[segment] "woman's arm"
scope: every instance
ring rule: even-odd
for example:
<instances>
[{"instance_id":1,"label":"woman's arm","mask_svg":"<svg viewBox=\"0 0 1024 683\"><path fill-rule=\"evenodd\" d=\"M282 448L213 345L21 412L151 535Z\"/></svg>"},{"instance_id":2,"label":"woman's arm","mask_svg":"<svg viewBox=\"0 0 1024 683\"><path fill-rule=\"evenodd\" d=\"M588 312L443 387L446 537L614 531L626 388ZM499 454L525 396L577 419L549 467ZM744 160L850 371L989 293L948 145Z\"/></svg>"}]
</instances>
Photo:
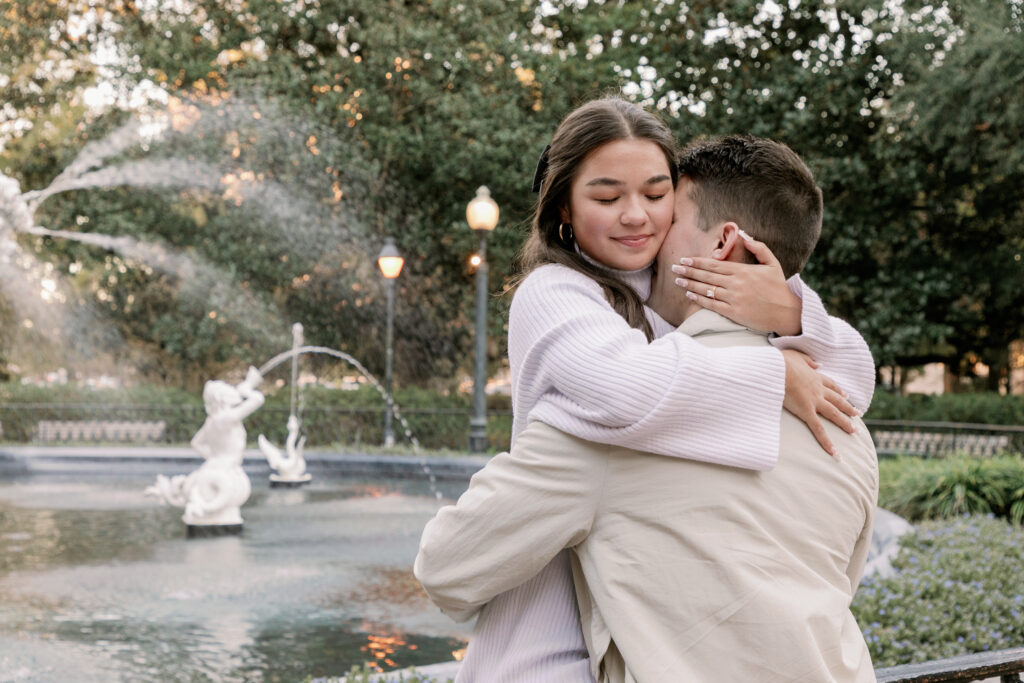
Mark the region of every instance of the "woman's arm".
<instances>
[{"instance_id":1,"label":"woman's arm","mask_svg":"<svg viewBox=\"0 0 1024 683\"><path fill-rule=\"evenodd\" d=\"M456 621L469 620L484 603L534 577L562 550L580 543L590 531L607 465L607 447L582 441L534 420L518 439L511 452L498 454L472 477L470 484L456 504L443 507L424 529L413 571L433 602Z\"/></svg>"},{"instance_id":2,"label":"woman's arm","mask_svg":"<svg viewBox=\"0 0 1024 683\"><path fill-rule=\"evenodd\" d=\"M835 380L846 393L851 404L863 414L870 405L875 385L875 367L871 351L860 333L845 321L827 313L817 293L802 282L798 274L787 280L788 287L802 301L801 328L800 334L773 337L770 342L779 349L793 349L805 353L817 362L819 371Z\"/></svg>"},{"instance_id":3,"label":"woman's arm","mask_svg":"<svg viewBox=\"0 0 1024 683\"><path fill-rule=\"evenodd\" d=\"M670 334L649 344L642 332L633 328L611 307L595 281L565 267L550 265L535 270L517 289L509 317L509 355L518 432L529 418L538 419L575 436L595 442L626 446L644 451L754 469L771 469L777 458L779 426L786 383L786 363L779 351L768 346L711 349L682 334ZM746 429L735 430L736 416L740 416Z\"/></svg>"},{"instance_id":4,"label":"woman's arm","mask_svg":"<svg viewBox=\"0 0 1024 683\"><path fill-rule=\"evenodd\" d=\"M871 352L862 336L845 321L827 314L819 296L795 275L786 280L779 262L764 243L745 236L742 246L759 260L758 265L707 258L683 259L687 262L671 269L682 277L675 281L685 289L690 299L745 326L779 335L771 341L777 348L801 351L816 360L819 371L835 380L846 394L851 405L863 414L869 406L874 392L875 368Z\"/></svg>"}]
</instances>

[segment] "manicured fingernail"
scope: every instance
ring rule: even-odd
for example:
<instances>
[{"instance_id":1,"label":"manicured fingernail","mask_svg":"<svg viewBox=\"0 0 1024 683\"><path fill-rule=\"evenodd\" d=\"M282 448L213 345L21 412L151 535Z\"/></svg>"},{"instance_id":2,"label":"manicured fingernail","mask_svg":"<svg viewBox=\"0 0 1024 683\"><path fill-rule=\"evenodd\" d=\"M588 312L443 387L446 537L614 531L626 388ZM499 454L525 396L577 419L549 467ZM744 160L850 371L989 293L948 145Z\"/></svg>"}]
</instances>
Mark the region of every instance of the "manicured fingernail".
<instances>
[{"instance_id":1,"label":"manicured fingernail","mask_svg":"<svg viewBox=\"0 0 1024 683\"><path fill-rule=\"evenodd\" d=\"M692 258L689 258L685 257L680 259L680 263L684 265L693 265L693 261Z\"/></svg>"},{"instance_id":2,"label":"manicured fingernail","mask_svg":"<svg viewBox=\"0 0 1024 683\"><path fill-rule=\"evenodd\" d=\"M671 265L671 269L675 274L685 275L687 270L685 266L677 265Z\"/></svg>"},{"instance_id":3,"label":"manicured fingernail","mask_svg":"<svg viewBox=\"0 0 1024 683\"><path fill-rule=\"evenodd\" d=\"M687 280L682 278L676 278L674 283L681 287L685 287L689 284Z\"/></svg>"},{"instance_id":4,"label":"manicured fingernail","mask_svg":"<svg viewBox=\"0 0 1024 683\"><path fill-rule=\"evenodd\" d=\"M692 299L690 300L695 300L697 299L697 295L692 292L688 291L685 292L687 298Z\"/></svg>"},{"instance_id":5,"label":"manicured fingernail","mask_svg":"<svg viewBox=\"0 0 1024 683\"><path fill-rule=\"evenodd\" d=\"M750 242L754 241L752 237L742 229L739 229L738 231L741 237L747 241L751 241Z\"/></svg>"}]
</instances>

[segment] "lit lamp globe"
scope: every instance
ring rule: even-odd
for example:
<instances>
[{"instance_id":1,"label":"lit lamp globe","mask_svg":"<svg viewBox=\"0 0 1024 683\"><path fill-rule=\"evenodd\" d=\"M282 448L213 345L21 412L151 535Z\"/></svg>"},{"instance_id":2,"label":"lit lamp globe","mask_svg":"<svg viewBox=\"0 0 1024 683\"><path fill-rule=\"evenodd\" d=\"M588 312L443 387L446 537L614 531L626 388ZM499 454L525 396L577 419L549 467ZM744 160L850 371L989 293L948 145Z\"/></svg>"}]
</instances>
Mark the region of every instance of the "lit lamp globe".
<instances>
[{"instance_id":1,"label":"lit lamp globe","mask_svg":"<svg viewBox=\"0 0 1024 683\"><path fill-rule=\"evenodd\" d=\"M470 228L476 231L492 231L496 227L499 217L499 208L496 202L491 198L489 190L486 186L482 186L477 189L476 196L467 204L466 217Z\"/></svg>"},{"instance_id":2,"label":"lit lamp globe","mask_svg":"<svg viewBox=\"0 0 1024 683\"><path fill-rule=\"evenodd\" d=\"M405 261L398 251L392 238L388 238L377 259L378 265L384 277L390 280L397 278L402 270Z\"/></svg>"}]
</instances>

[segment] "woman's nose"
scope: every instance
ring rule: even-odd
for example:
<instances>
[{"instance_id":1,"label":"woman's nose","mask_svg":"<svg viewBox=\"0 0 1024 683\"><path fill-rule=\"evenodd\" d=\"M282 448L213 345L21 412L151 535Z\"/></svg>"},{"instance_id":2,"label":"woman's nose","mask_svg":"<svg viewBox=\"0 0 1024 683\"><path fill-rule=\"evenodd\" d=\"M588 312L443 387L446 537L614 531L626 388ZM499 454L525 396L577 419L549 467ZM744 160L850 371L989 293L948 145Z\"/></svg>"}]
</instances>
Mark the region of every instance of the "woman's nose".
<instances>
[{"instance_id":1,"label":"woman's nose","mask_svg":"<svg viewBox=\"0 0 1024 683\"><path fill-rule=\"evenodd\" d=\"M638 198L633 198L628 201L623 208L623 212L620 219L623 224L628 225L638 225L646 222L647 214Z\"/></svg>"}]
</instances>

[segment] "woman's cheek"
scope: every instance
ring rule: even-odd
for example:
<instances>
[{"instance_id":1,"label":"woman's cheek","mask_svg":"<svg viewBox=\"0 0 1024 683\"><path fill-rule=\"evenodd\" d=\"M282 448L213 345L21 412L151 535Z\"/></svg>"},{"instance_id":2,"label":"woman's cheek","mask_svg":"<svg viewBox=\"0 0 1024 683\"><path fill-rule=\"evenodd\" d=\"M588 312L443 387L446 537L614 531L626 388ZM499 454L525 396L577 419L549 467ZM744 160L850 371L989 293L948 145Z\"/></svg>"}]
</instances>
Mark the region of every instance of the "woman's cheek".
<instances>
[{"instance_id":1,"label":"woman's cheek","mask_svg":"<svg viewBox=\"0 0 1024 683\"><path fill-rule=\"evenodd\" d=\"M657 217L654 219L660 228L667 231L671 226L673 220L674 206L672 203L668 203L663 206L659 202Z\"/></svg>"}]
</instances>

